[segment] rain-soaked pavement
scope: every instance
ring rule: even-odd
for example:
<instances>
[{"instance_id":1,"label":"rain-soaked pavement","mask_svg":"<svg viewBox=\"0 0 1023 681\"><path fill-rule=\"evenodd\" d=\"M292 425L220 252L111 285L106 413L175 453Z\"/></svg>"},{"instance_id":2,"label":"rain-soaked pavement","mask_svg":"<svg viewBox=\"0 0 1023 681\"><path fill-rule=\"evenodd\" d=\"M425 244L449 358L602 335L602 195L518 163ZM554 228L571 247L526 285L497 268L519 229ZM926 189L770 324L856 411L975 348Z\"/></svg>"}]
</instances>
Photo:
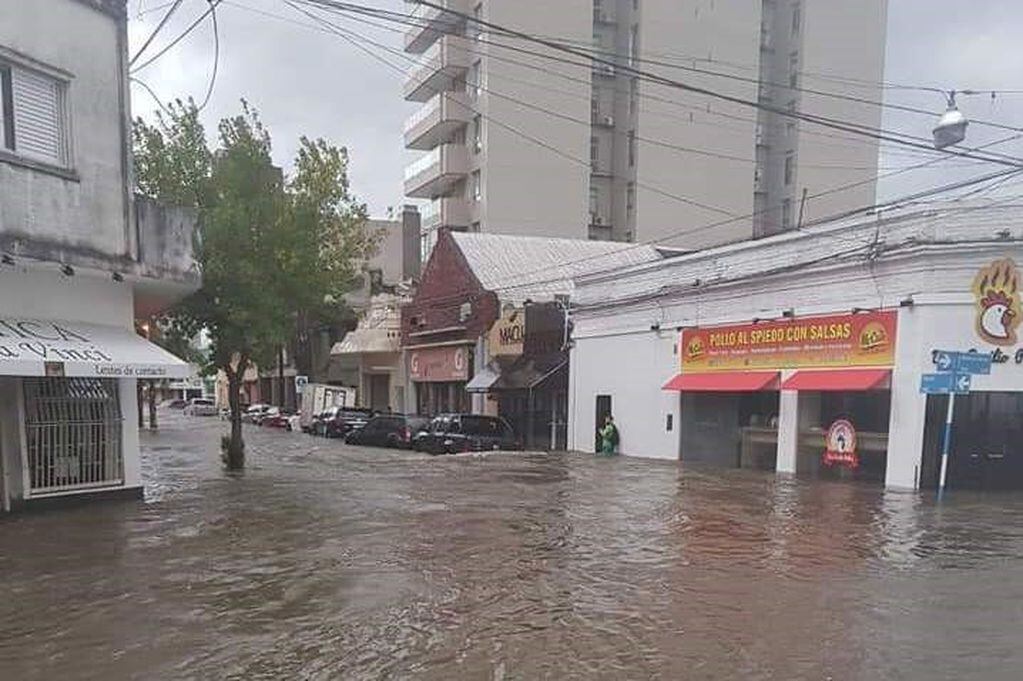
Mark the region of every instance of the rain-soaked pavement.
<instances>
[{"instance_id":1,"label":"rain-soaked pavement","mask_svg":"<svg viewBox=\"0 0 1023 681\"><path fill-rule=\"evenodd\" d=\"M686 470L673 463L563 455L499 455L432 459L409 453L354 448L305 436L248 429L250 467L242 477L225 476L216 460L219 423L167 415L159 435L144 435L147 503L107 505L0 519L0 679L656 679L1021 679L1023 669L1023 497L956 495L942 503L850 484L779 481L769 474Z\"/></svg>"}]
</instances>

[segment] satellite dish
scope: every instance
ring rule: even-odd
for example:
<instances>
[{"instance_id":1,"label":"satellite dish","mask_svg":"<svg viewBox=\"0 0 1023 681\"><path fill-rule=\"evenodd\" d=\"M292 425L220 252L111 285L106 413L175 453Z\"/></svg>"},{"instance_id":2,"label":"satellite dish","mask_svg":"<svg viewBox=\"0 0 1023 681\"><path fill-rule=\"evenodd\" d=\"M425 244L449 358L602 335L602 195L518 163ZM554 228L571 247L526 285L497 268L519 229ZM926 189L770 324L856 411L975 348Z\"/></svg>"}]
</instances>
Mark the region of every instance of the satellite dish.
<instances>
[{"instance_id":1,"label":"satellite dish","mask_svg":"<svg viewBox=\"0 0 1023 681\"><path fill-rule=\"evenodd\" d=\"M964 115L959 111L955 102L955 91L951 91L948 98L948 108L940 118L938 123L933 132L934 145L936 149L942 149L961 142L965 139L968 121Z\"/></svg>"}]
</instances>

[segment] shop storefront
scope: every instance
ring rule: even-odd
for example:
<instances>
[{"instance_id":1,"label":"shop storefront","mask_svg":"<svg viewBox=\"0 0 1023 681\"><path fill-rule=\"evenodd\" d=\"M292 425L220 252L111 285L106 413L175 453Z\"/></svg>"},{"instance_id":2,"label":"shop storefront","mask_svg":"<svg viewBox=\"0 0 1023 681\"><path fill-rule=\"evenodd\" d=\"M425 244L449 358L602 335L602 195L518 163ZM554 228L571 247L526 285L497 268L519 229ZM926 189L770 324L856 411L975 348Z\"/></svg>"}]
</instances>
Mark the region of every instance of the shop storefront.
<instances>
[{"instance_id":1,"label":"shop storefront","mask_svg":"<svg viewBox=\"0 0 1023 681\"><path fill-rule=\"evenodd\" d=\"M445 413L462 413L471 411L470 395L466 390L466 384L469 379L469 369L473 360L472 346L459 342L454 344L430 346L421 346L408 349L409 365L409 375L413 385L416 397L417 413L424 415L435 415Z\"/></svg>"},{"instance_id":2,"label":"shop storefront","mask_svg":"<svg viewBox=\"0 0 1023 681\"><path fill-rule=\"evenodd\" d=\"M469 392L486 396L488 405L496 407L495 413L508 421L526 448L536 450L564 449L566 444L568 376L568 353L563 347L565 340L565 320L563 310L558 303L543 303L522 307L508 306L489 332L486 345L490 358L488 364L466 385Z\"/></svg>"},{"instance_id":3,"label":"shop storefront","mask_svg":"<svg viewBox=\"0 0 1023 681\"><path fill-rule=\"evenodd\" d=\"M0 494L4 509L55 497L94 492L121 492L136 496L141 494L137 425L135 415L137 379L180 379L189 376L190 366L134 333L134 329L59 320L4 318L0 320L0 471L3 485Z\"/></svg>"},{"instance_id":4,"label":"shop storefront","mask_svg":"<svg viewBox=\"0 0 1023 681\"><path fill-rule=\"evenodd\" d=\"M781 422L780 393L791 392L796 402L796 473L831 478L861 478L883 481L887 451L890 375L895 355L897 312L864 310L850 313L799 318L794 315L748 323L684 329L680 336L681 372L665 383L664 390L681 392L681 459L688 461L703 461L725 466L775 470ZM838 428L845 456L837 456L828 446L828 436Z\"/></svg>"},{"instance_id":5,"label":"shop storefront","mask_svg":"<svg viewBox=\"0 0 1023 681\"><path fill-rule=\"evenodd\" d=\"M576 281L570 389L570 448L593 451L595 419L612 412L621 433L621 454L771 470L788 475L867 482L903 489L938 487L949 390L957 391L946 480L949 488L1023 489L1023 345L1020 341L1023 248L1011 232L1023 219L1017 208L904 215L818 227L801 232L710 249L608 276ZM944 359L950 352L990 356L989 371L962 375ZM890 245L881 255L848 245L879 241Z\"/></svg>"}]
</instances>

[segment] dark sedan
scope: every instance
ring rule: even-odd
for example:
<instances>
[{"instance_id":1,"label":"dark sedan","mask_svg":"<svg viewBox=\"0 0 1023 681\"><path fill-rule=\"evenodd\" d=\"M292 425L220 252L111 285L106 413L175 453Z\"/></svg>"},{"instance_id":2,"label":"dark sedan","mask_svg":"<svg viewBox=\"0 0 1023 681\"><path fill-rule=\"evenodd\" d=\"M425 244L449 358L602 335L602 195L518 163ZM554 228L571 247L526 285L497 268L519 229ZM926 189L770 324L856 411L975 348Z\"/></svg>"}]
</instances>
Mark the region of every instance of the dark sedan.
<instances>
[{"instance_id":1,"label":"dark sedan","mask_svg":"<svg viewBox=\"0 0 1023 681\"><path fill-rule=\"evenodd\" d=\"M512 428L504 419L498 417L467 414L449 414L436 417L431 421L428 429L413 437L413 449L433 454L449 454L459 452L474 452L500 450L519 450L521 446Z\"/></svg>"},{"instance_id":2,"label":"dark sedan","mask_svg":"<svg viewBox=\"0 0 1023 681\"><path fill-rule=\"evenodd\" d=\"M323 434L329 438L344 437L352 430L364 427L373 415L372 409L341 408L322 421Z\"/></svg>"},{"instance_id":3,"label":"dark sedan","mask_svg":"<svg viewBox=\"0 0 1023 681\"><path fill-rule=\"evenodd\" d=\"M376 416L369 420L364 427L350 431L345 438L346 443L352 444L406 449L410 447L414 436L428 427L430 420L425 417L398 415L389 414Z\"/></svg>"}]
</instances>

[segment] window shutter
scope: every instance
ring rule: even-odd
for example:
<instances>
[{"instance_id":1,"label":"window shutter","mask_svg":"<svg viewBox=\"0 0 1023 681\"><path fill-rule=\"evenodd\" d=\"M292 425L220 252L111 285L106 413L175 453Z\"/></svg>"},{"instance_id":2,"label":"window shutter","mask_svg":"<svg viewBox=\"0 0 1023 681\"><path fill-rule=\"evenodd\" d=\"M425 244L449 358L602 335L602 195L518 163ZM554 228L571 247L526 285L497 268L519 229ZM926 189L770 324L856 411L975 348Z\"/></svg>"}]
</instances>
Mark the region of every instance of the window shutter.
<instances>
[{"instance_id":1,"label":"window shutter","mask_svg":"<svg viewBox=\"0 0 1023 681\"><path fill-rule=\"evenodd\" d=\"M15 144L17 153L59 165L64 165L66 159L63 129L62 91L60 83L52 78L20 68L12 68Z\"/></svg>"}]
</instances>

